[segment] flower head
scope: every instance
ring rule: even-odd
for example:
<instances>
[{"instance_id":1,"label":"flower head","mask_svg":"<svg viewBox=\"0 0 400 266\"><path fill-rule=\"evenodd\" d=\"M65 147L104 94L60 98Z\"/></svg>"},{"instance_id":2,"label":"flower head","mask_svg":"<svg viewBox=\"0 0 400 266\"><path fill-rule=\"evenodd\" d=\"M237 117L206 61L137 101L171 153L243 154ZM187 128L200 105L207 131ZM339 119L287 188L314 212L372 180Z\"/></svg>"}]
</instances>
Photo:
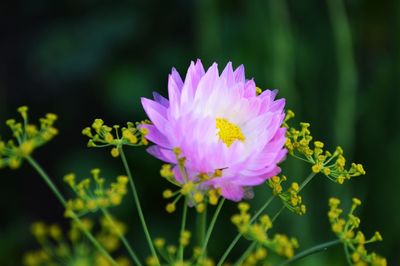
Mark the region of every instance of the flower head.
<instances>
[{"instance_id":1,"label":"flower head","mask_svg":"<svg viewBox=\"0 0 400 266\"><path fill-rule=\"evenodd\" d=\"M217 64L213 64L206 72L200 60L195 63L191 62L184 82L177 71L173 68L168 80L168 99L154 92L154 100L142 98L142 104L152 123L141 125L149 131L145 138L156 144L148 148L148 152L159 159L174 165L173 171L177 182L182 183L190 181L200 184L204 190L211 188L220 190L223 197L237 201L244 197L245 188L259 185L269 178L279 173L280 169L277 165L286 156L285 141L285 130L282 126L284 115L285 99L274 100L278 91L266 90L258 95L254 80L246 80L243 64L234 71L230 62L226 66L221 75L219 75ZM180 158L184 158L184 177L178 166ZM177 147L180 151L179 158L176 154Z\"/></svg>"}]
</instances>

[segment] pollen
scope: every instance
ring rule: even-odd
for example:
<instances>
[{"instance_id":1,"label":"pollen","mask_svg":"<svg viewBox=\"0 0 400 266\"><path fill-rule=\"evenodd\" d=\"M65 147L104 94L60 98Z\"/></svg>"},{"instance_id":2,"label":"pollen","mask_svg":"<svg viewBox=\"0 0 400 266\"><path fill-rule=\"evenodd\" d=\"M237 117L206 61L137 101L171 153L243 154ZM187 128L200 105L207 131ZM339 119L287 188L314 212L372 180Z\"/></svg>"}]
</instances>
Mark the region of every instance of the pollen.
<instances>
[{"instance_id":1,"label":"pollen","mask_svg":"<svg viewBox=\"0 0 400 266\"><path fill-rule=\"evenodd\" d=\"M227 145L229 148L236 140L244 142L245 138L239 126L236 125L232 123L228 120L224 118L217 118L216 121L216 126L218 130L218 135L221 141Z\"/></svg>"}]
</instances>

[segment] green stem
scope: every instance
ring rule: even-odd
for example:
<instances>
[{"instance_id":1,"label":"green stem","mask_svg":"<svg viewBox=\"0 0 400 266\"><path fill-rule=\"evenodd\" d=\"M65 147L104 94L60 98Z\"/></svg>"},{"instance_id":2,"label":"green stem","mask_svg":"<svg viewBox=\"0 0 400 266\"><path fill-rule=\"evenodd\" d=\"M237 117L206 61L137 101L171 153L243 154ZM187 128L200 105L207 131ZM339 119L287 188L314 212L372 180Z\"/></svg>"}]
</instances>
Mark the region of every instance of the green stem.
<instances>
[{"instance_id":1,"label":"green stem","mask_svg":"<svg viewBox=\"0 0 400 266\"><path fill-rule=\"evenodd\" d=\"M135 253L132 249L130 245L125 237L116 225L113 218L112 217L109 213L107 209L103 208L101 208L101 210L105 217L111 224L115 229L118 235L118 236L127 250L130 255L135 263L139 266L142 266L142 264Z\"/></svg>"},{"instance_id":2,"label":"green stem","mask_svg":"<svg viewBox=\"0 0 400 266\"><path fill-rule=\"evenodd\" d=\"M217 266L221 266L222 264L225 260L236 244L239 240L241 238L242 234L238 233L237 235L225 252L219 261L217 265ZM271 196L267 201L256 213L252 218L250 222L251 223L253 223L264 211L269 205L275 197L273 196L275 195L271 195ZM299 188L299 192L300 191L315 177L316 173L311 172L307 177L302 183ZM284 209L286 207L282 207L273 218L272 222L273 221L279 216Z\"/></svg>"},{"instance_id":3,"label":"green stem","mask_svg":"<svg viewBox=\"0 0 400 266\"><path fill-rule=\"evenodd\" d=\"M181 226L180 233L180 238L181 238L185 230L187 217L188 201L187 197L185 197L183 209ZM178 255L179 261L183 264L184 246L182 242L180 240L179 242L179 246Z\"/></svg>"},{"instance_id":4,"label":"green stem","mask_svg":"<svg viewBox=\"0 0 400 266\"><path fill-rule=\"evenodd\" d=\"M65 209L67 204L65 199L47 174L42 168L32 157L28 156L27 155L26 159L30 164L39 174L45 182L47 184L63 206ZM101 245L96 239L85 227L79 218L73 213L72 213L71 217L77 224L80 229L85 235L100 252L103 256L105 256L110 263L114 266L119 266L116 262L111 256Z\"/></svg>"},{"instance_id":5,"label":"green stem","mask_svg":"<svg viewBox=\"0 0 400 266\"><path fill-rule=\"evenodd\" d=\"M119 149L120 155L126 172L128 176L133 195L135 204L138 211L138 213L144 232L149 246L153 257L157 260L157 264L159 265L159 262L158 257L151 238L142 210L139 198L137 192L136 187L133 180L131 172L124 153L122 146L120 146Z\"/></svg>"},{"instance_id":6,"label":"green stem","mask_svg":"<svg viewBox=\"0 0 400 266\"><path fill-rule=\"evenodd\" d=\"M217 266L221 266L224 261L225 261L227 257L230 253L241 237L243 235L240 233L238 233L234 239L224 253L218 263ZM255 221L264 211L269 205L273 200L276 197L273 195L271 195L269 199L266 202L256 213L252 218L250 222L251 223Z\"/></svg>"},{"instance_id":7,"label":"green stem","mask_svg":"<svg viewBox=\"0 0 400 266\"><path fill-rule=\"evenodd\" d=\"M205 208L203 212L204 213L198 214L199 224L199 234L198 232L199 240L199 246L202 246L204 242L206 232L207 216L207 208L208 204L205 204Z\"/></svg>"},{"instance_id":8,"label":"green stem","mask_svg":"<svg viewBox=\"0 0 400 266\"><path fill-rule=\"evenodd\" d=\"M206 234L203 245L202 246L201 254L199 258L204 258L204 257L206 253L208 242L209 240L214 227L219 214L225 200L226 199L222 198L219 203L215 212L213 216L207 231Z\"/></svg>"},{"instance_id":9,"label":"green stem","mask_svg":"<svg viewBox=\"0 0 400 266\"><path fill-rule=\"evenodd\" d=\"M243 261L248 257L256 245L256 242L253 242L246 250L234 265L234 266L238 266L243 265Z\"/></svg>"},{"instance_id":10,"label":"green stem","mask_svg":"<svg viewBox=\"0 0 400 266\"><path fill-rule=\"evenodd\" d=\"M320 252L325 251L330 247L340 244L341 242L338 238L337 240L333 240L310 248L299 253L290 259L285 261L278 265L281 266L288 265L303 258L313 254L316 253Z\"/></svg>"},{"instance_id":11,"label":"green stem","mask_svg":"<svg viewBox=\"0 0 400 266\"><path fill-rule=\"evenodd\" d=\"M317 174L313 172L312 171L302 183L299 188L299 192L298 190L299 193L315 176Z\"/></svg>"},{"instance_id":12,"label":"green stem","mask_svg":"<svg viewBox=\"0 0 400 266\"><path fill-rule=\"evenodd\" d=\"M346 259L346 260L349 266L352 266L353 265L351 261L351 259L348 248L345 244L344 247L344 248Z\"/></svg>"},{"instance_id":13,"label":"green stem","mask_svg":"<svg viewBox=\"0 0 400 266\"><path fill-rule=\"evenodd\" d=\"M284 206L282 206L279 210L274 216L271 221L273 224L274 222L286 207Z\"/></svg>"}]
</instances>

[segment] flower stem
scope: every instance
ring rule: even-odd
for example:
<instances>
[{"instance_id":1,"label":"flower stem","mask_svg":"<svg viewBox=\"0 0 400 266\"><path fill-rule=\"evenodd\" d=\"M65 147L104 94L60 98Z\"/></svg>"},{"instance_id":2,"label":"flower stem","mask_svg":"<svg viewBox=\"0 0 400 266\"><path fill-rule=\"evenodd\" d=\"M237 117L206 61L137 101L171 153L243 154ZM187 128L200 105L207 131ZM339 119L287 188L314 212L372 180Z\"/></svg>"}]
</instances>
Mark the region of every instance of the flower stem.
<instances>
[{"instance_id":1,"label":"flower stem","mask_svg":"<svg viewBox=\"0 0 400 266\"><path fill-rule=\"evenodd\" d=\"M353 265L351 261L351 259L348 248L345 244L344 247L344 248L346 259L346 260L349 266L352 266Z\"/></svg>"},{"instance_id":2,"label":"flower stem","mask_svg":"<svg viewBox=\"0 0 400 266\"><path fill-rule=\"evenodd\" d=\"M284 206L282 206L279 210L274 216L271 221L273 224L274 222L286 207Z\"/></svg>"},{"instance_id":3,"label":"flower stem","mask_svg":"<svg viewBox=\"0 0 400 266\"><path fill-rule=\"evenodd\" d=\"M204 242L206 232L207 216L207 204L205 204L205 208L203 212L198 214L197 216L198 220L197 222L198 224L198 238L199 246L202 246Z\"/></svg>"},{"instance_id":4,"label":"flower stem","mask_svg":"<svg viewBox=\"0 0 400 266\"><path fill-rule=\"evenodd\" d=\"M218 263L217 266L221 266L224 261L225 261L227 257L230 253L241 237L243 235L240 233L239 232L226 250L221 258ZM264 211L269 205L273 200L275 197L276 196L272 195L270 197L265 203L256 213L252 218L250 222L251 223L255 221Z\"/></svg>"},{"instance_id":5,"label":"flower stem","mask_svg":"<svg viewBox=\"0 0 400 266\"><path fill-rule=\"evenodd\" d=\"M205 236L204 241L202 246L201 255L200 254L199 258L204 258L205 254L206 256L207 245L214 227L219 214L222 207L224 203L225 199L223 197L220 201L214 214L211 221Z\"/></svg>"},{"instance_id":6,"label":"flower stem","mask_svg":"<svg viewBox=\"0 0 400 266\"><path fill-rule=\"evenodd\" d=\"M285 261L278 265L281 266L288 265L303 258L313 254L316 253L320 252L325 251L330 247L334 246L341 243L341 240L337 239L338 240L333 240L310 248L299 253L290 259Z\"/></svg>"},{"instance_id":7,"label":"flower stem","mask_svg":"<svg viewBox=\"0 0 400 266\"><path fill-rule=\"evenodd\" d=\"M299 188L299 192L315 177L316 173L313 172L312 171L302 183Z\"/></svg>"},{"instance_id":8,"label":"flower stem","mask_svg":"<svg viewBox=\"0 0 400 266\"><path fill-rule=\"evenodd\" d=\"M187 217L188 202L187 197L185 197L183 209L181 226L180 233L180 238L182 237L185 230ZM179 245L178 256L180 262L183 263L184 247L182 241L179 241Z\"/></svg>"},{"instance_id":9,"label":"flower stem","mask_svg":"<svg viewBox=\"0 0 400 266\"><path fill-rule=\"evenodd\" d=\"M27 155L26 159L30 164L38 173L49 187L56 196L60 202L63 206L65 209L67 204L65 199L47 174L42 168L32 157L28 156ZM116 262L111 256L101 245L96 239L85 227L80 219L73 213L72 213L71 217L78 225L80 229L85 235L99 251L102 255L106 257L109 262L114 266L119 266Z\"/></svg>"},{"instance_id":10,"label":"flower stem","mask_svg":"<svg viewBox=\"0 0 400 266\"><path fill-rule=\"evenodd\" d=\"M128 176L133 195L135 204L137 208L139 217L146 237L149 246L153 257L157 260L157 264L159 265L159 262L158 257L156 252L146 223L145 220L142 210L139 198L137 192L136 187L133 180L131 172L124 153L122 146L119 146L119 150L121 158L122 161L126 172Z\"/></svg>"},{"instance_id":11,"label":"flower stem","mask_svg":"<svg viewBox=\"0 0 400 266\"><path fill-rule=\"evenodd\" d=\"M135 253L132 249L130 245L125 237L116 225L113 218L112 217L109 213L107 209L103 208L101 208L101 210L105 217L111 224L115 229L118 235L118 236L124 245L130 255L135 263L139 266L142 266L142 264Z\"/></svg>"}]
</instances>

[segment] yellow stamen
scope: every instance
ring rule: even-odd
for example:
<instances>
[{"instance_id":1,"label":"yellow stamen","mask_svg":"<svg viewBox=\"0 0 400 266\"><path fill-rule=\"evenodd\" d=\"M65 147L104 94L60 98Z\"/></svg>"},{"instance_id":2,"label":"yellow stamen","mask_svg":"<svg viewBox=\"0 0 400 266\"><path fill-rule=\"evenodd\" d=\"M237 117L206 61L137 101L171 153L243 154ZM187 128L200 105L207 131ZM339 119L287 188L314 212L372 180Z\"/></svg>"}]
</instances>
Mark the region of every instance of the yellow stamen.
<instances>
[{"instance_id":1,"label":"yellow stamen","mask_svg":"<svg viewBox=\"0 0 400 266\"><path fill-rule=\"evenodd\" d=\"M242 132L240 128L236 125L232 123L228 120L224 118L217 118L216 121L216 126L218 130L218 135L221 141L227 145L229 148L233 143L233 142L237 140L241 141L245 141L245 137Z\"/></svg>"}]
</instances>

